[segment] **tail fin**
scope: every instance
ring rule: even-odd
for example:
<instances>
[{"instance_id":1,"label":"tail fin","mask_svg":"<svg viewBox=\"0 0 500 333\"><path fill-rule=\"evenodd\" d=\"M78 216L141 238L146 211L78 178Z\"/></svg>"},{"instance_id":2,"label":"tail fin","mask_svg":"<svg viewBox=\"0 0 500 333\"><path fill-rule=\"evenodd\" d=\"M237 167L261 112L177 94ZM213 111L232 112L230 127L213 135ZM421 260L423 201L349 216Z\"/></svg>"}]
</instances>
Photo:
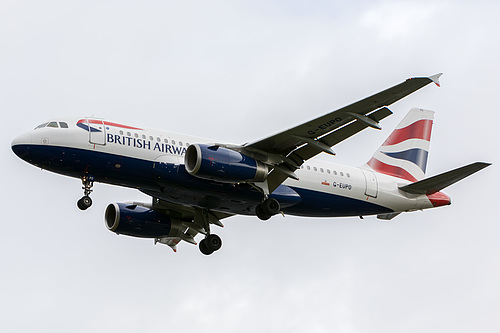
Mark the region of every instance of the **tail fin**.
<instances>
[{"instance_id":1,"label":"tail fin","mask_svg":"<svg viewBox=\"0 0 500 333\"><path fill-rule=\"evenodd\" d=\"M417 108L412 108L401 122L367 163L374 171L404 179L414 182L424 178L426 170L434 112Z\"/></svg>"}]
</instances>

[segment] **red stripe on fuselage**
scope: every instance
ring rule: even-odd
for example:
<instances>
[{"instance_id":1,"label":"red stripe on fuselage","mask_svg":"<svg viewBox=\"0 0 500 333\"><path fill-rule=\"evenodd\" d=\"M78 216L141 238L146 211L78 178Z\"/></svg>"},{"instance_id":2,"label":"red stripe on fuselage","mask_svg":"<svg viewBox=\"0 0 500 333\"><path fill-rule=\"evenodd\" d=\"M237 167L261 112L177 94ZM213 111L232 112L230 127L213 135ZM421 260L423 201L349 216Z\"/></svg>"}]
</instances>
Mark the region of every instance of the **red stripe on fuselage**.
<instances>
[{"instance_id":1,"label":"red stripe on fuselage","mask_svg":"<svg viewBox=\"0 0 500 333\"><path fill-rule=\"evenodd\" d=\"M144 129L129 126L115 123L106 121L104 121L104 124L110 126L118 127L128 129L138 130L142 130Z\"/></svg>"},{"instance_id":2,"label":"red stripe on fuselage","mask_svg":"<svg viewBox=\"0 0 500 333\"><path fill-rule=\"evenodd\" d=\"M414 182L418 180L410 174L410 173L403 169L403 168L386 164L374 158L371 158L369 162L367 163L371 168L377 172L388 175L408 180Z\"/></svg>"},{"instance_id":3,"label":"red stripe on fuselage","mask_svg":"<svg viewBox=\"0 0 500 333\"><path fill-rule=\"evenodd\" d=\"M384 143L383 146L387 146L392 145L411 139L420 139L430 141L431 134L433 121L428 119L423 119L415 122L403 128L394 130Z\"/></svg>"},{"instance_id":4,"label":"red stripe on fuselage","mask_svg":"<svg viewBox=\"0 0 500 333\"><path fill-rule=\"evenodd\" d=\"M117 127L127 129L138 130L142 130L144 129L129 126L116 123L107 121L96 120L94 119L89 119L88 122L92 124L100 124L104 123L104 125ZM77 122L78 123L87 123L87 121L86 119L82 119Z\"/></svg>"}]
</instances>

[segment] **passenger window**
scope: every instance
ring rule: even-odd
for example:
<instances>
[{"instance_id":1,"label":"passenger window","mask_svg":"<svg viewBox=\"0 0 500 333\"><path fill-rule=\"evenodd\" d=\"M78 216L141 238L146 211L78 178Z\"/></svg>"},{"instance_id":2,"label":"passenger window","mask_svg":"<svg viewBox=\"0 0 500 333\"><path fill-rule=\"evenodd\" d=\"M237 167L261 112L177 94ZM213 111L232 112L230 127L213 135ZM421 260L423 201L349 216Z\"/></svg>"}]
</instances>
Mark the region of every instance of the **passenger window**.
<instances>
[{"instance_id":1,"label":"passenger window","mask_svg":"<svg viewBox=\"0 0 500 333\"><path fill-rule=\"evenodd\" d=\"M58 126L57 122L50 122L47 126L47 127L58 128Z\"/></svg>"},{"instance_id":2,"label":"passenger window","mask_svg":"<svg viewBox=\"0 0 500 333\"><path fill-rule=\"evenodd\" d=\"M168 144L168 139L164 139L164 143Z\"/></svg>"},{"instance_id":3,"label":"passenger window","mask_svg":"<svg viewBox=\"0 0 500 333\"><path fill-rule=\"evenodd\" d=\"M187 148L190 144L186 142L186 143Z\"/></svg>"},{"instance_id":4,"label":"passenger window","mask_svg":"<svg viewBox=\"0 0 500 333\"><path fill-rule=\"evenodd\" d=\"M48 124L49 123L44 123L42 124L37 126L35 129L46 127Z\"/></svg>"},{"instance_id":5,"label":"passenger window","mask_svg":"<svg viewBox=\"0 0 500 333\"><path fill-rule=\"evenodd\" d=\"M179 145L182 146L183 146L183 145L182 141L179 141Z\"/></svg>"},{"instance_id":6,"label":"passenger window","mask_svg":"<svg viewBox=\"0 0 500 333\"><path fill-rule=\"evenodd\" d=\"M59 122L59 126L62 128L68 128L68 124L65 122Z\"/></svg>"},{"instance_id":7,"label":"passenger window","mask_svg":"<svg viewBox=\"0 0 500 333\"><path fill-rule=\"evenodd\" d=\"M124 133L121 129L119 132L120 135L123 135Z\"/></svg>"},{"instance_id":8,"label":"passenger window","mask_svg":"<svg viewBox=\"0 0 500 333\"><path fill-rule=\"evenodd\" d=\"M333 173L335 175L337 175L337 171L334 170Z\"/></svg>"},{"instance_id":9,"label":"passenger window","mask_svg":"<svg viewBox=\"0 0 500 333\"><path fill-rule=\"evenodd\" d=\"M327 168L327 173L330 174L331 173L329 168L328 170Z\"/></svg>"},{"instance_id":10,"label":"passenger window","mask_svg":"<svg viewBox=\"0 0 500 333\"><path fill-rule=\"evenodd\" d=\"M134 133L135 138L138 138L140 136L136 133Z\"/></svg>"},{"instance_id":11,"label":"passenger window","mask_svg":"<svg viewBox=\"0 0 500 333\"><path fill-rule=\"evenodd\" d=\"M161 142L161 140L158 136L157 138L157 141L160 142Z\"/></svg>"},{"instance_id":12,"label":"passenger window","mask_svg":"<svg viewBox=\"0 0 500 333\"><path fill-rule=\"evenodd\" d=\"M343 172L340 172L340 176L344 176Z\"/></svg>"},{"instance_id":13,"label":"passenger window","mask_svg":"<svg viewBox=\"0 0 500 333\"><path fill-rule=\"evenodd\" d=\"M320 172L322 172L323 174L324 170L323 168L322 168L320 168Z\"/></svg>"},{"instance_id":14,"label":"passenger window","mask_svg":"<svg viewBox=\"0 0 500 333\"><path fill-rule=\"evenodd\" d=\"M346 173L346 175L349 179L350 178L350 174L348 173Z\"/></svg>"},{"instance_id":15,"label":"passenger window","mask_svg":"<svg viewBox=\"0 0 500 333\"><path fill-rule=\"evenodd\" d=\"M131 136L131 133L129 132L127 132L127 136Z\"/></svg>"},{"instance_id":16,"label":"passenger window","mask_svg":"<svg viewBox=\"0 0 500 333\"><path fill-rule=\"evenodd\" d=\"M142 137L142 139L146 140L144 139L146 139L146 135L143 134Z\"/></svg>"},{"instance_id":17,"label":"passenger window","mask_svg":"<svg viewBox=\"0 0 500 333\"><path fill-rule=\"evenodd\" d=\"M313 167L313 170L316 171L317 171L317 167Z\"/></svg>"},{"instance_id":18,"label":"passenger window","mask_svg":"<svg viewBox=\"0 0 500 333\"><path fill-rule=\"evenodd\" d=\"M307 166L307 170L310 170L311 169L310 166Z\"/></svg>"},{"instance_id":19,"label":"passenger window","mask_svg":"<svg viewBox=\"0 0 500 333\"><path fill-rule=\"evenodd\" d=\"M149 139L151 141L153 141L154 140L152 136L150 136Z\"/></svg>"},{"instance_id":20,"label":"passenger window","mask_svg":"<svg viewBox=\"0 0 500 333\"><path fill-rule=\"evenodd\" d=\"M175 145L175 141L173 140L170 142L174 145Z\"/></svg>"}]
</instances>

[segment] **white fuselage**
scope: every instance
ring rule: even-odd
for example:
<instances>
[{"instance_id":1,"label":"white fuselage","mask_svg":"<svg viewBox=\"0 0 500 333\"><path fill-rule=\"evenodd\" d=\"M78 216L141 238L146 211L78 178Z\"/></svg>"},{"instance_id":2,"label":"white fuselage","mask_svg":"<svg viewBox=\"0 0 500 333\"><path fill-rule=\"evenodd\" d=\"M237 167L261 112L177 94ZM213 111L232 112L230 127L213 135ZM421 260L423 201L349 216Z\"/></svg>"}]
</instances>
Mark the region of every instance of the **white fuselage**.
<instances>
[{"instance_id":1,"label":"white fuselage","mask_svg":"<svg viewBox=\"0 0 500 333\"><path fill-rule=\"evenodd\" d=\"M140 128L121 125L117 123L92 119L93 123L87 123L85 118L56 121L57 127L41 127L20 136L13 141L13 147L29 147L24 155L18 155L29 162L45 169L75 177L81 177L81 172L96 172L96 180L141 189L150 194L160 190L155 188L155 173L150 171L161 165L178 167L175 175L171 173L159 182L163 192L168 191L169 184L174 184L172 189L183 190L181 182L188 178L193 193L197 191L197 181L205 192L211 192L209 182L196 178L184 172L180 178L184 162L184 155L188 146L195 143L215 143L210 140L176 133L146 128ZM299 180L288 179L281 185L291 188L301 196L301 202L284 208L285 213L307 216L349 216L379 214L385 214L429 208L436 206L426 195L412 195L398 189L410 181L371 171L370 166L356 167L348 166L317 159L311 159L303 164L296 172ZM219 210L234 213L242 214L241 208L232 209L225 203ZM175 202L186 205L190 203L189 195ZM224 189L217 188L218 195L224 195ZM61 128L60 122L66 123L68 128ZM134 167L129 169L130 160L135 162ZM255 201L255 195L251 194L249 201ZM201 205L200 201L193 201L192 205ZM241 194L238 200L245 198L245 194ZM165 197L168 202L177 200ZM179 176L179 183L173 178ZM35 152L44 150L39 155ZM98 160L99 166L94 167ZM141 178L140 182L134 176Z\"/></svg>"}]
</instances>

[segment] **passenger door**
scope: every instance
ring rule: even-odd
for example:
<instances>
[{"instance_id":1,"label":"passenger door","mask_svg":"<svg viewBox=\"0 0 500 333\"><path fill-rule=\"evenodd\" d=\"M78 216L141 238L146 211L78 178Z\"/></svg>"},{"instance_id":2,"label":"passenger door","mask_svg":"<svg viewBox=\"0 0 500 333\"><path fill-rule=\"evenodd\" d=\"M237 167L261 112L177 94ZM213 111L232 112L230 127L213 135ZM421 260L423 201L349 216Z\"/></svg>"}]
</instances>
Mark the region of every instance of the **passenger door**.
<instances>
[{"instance_id":1,"label":"passenger door","mask_svg":"<svg viewBox=\"0 0 500 333\"><path fill-rule=\"evenodd\" d=\"M87 118L87 124L89 131L89 142L92 144L105 145L106 141L105 142L106 132L105 126L103 120L90 118Z\"/></svg>"},{"instance_id":2,"label":"passenger door","mask_svg":"<svg viewBox=\"0 0 500 333\"><path fill-rule=\"evenodd\" d=\"M363 173L365 180L365 186L366 184L365 191L365 195L375 198L377 197L378 191L378 184L377 179L375 173L369 170L361 169Z\"/></svg>"}]
</instances>

